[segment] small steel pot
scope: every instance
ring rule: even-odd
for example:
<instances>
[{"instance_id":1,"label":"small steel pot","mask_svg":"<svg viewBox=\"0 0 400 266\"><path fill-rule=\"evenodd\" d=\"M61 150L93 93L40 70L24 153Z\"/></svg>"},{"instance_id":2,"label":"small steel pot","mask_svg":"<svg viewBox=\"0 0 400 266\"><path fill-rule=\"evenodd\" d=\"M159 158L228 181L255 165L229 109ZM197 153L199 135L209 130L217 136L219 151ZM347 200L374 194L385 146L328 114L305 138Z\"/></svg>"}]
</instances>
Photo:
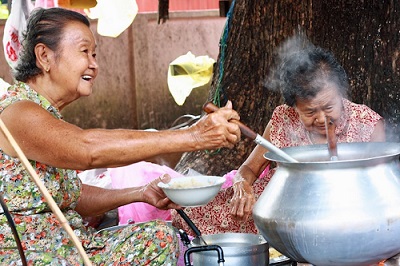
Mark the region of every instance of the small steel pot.
<instances>
[{"instance_id":1,"label":"small steel pot","mask_svg":"<svg viewBox=\"0 0 400 266\"><path fill-rule=\"evenodd\" d=\"M228 266L249 265L260 265L264 266L269 264L269 245L262 236L254 234L242 233L223 233L225 234L203 235L203 237L208 245L217 245L221 247L223 251L223 257L225 261L223 265ZM193 253L192 256L193 266L213 266L218 265L218 253L214 251L203 251L201 252ZM192 240L192 247L198 247L203 245L201 241L197 238Z\"/></svg>"}]
</instances>

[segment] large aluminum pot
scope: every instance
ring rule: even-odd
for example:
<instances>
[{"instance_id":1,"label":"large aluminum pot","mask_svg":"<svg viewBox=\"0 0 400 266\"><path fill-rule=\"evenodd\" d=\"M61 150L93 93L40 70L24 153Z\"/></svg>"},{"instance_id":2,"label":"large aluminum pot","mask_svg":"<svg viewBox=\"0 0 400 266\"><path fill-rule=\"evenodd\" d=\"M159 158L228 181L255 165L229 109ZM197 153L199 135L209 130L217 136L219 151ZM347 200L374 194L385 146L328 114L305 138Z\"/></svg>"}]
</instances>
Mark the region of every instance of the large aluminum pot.
<instances>
[{"instance_id":1,"label":"large aluminum pot","mask_svg":"<svg viewBox=\"0 0 400 266\"><path fill-rule=\"evenodd\" d=\"M253 212L255 224L269 244L285 255L299 262L306 262L316 265L369 265L391 257L400 252L400 166L399 161L400 143L343 143L337 145L339 161L331 161L326 145L314 145L282 149L300 162L298 163L283 162L272 153L264 154L267 159L278 162L278 169L256 203Z\"/></svg>"},{"instance_id":2,"label":"large aluminum pot","mask_svg":"<svg viewBox=\"0 0 400 266\"><path fill-rule=\"evenodd\" d=\"M240 266L238 265L249 266L264 266L269 264L269 245L262 236L254 234L242 233L222 233L224 234L204 235L202 236L208 245L217 245L221 247L223 251L223 256L225 260L223 266ZM193 266L211 266L218 265L218 254L214 251L200 251L202 252L193 253ZM197 247L203 245L201 241L196 237L192 242L192 247Z\"/></svg>"}]
</instances>

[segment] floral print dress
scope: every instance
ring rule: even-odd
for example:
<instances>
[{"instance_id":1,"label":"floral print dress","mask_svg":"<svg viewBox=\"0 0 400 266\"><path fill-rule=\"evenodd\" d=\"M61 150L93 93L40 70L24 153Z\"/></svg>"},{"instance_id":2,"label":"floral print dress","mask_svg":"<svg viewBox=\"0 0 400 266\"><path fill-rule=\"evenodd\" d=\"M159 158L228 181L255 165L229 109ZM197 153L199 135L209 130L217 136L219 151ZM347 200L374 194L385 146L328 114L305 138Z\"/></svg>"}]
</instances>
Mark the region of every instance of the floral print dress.
<instances>
[{"instance_id":1,"label":"floral print dress","mask_svg":"<svg viewBox=\"0 0 400 266\"><path fill-rule=\"evenodd\" d=\"M74 210L81 191L81 182L75 170L61 169L46 165L36 161L29 161L63 213L77 237L81 240L83 247L94 265L175 265L177 260L179 245L175 231L163 221L153 221L120 227L114 230L103 230L97 233L94 228L86 227L81 216ZM56 216L52 213L39 190L19 159L8 156L0 148L0 191L13 218L29 265L83 265L83 261L66 231L62 227ZM18 101L25 100L33 101L45 109L58 119L62 119L60 112L43 97L30 88L27 84L19 82L9 88L7 92L0 98L0 113L8 106ZM22 265L20 257L14 237L5 215L0 211L0 265Z\"/></svg>"},{"instance_id":2,"label":"floral print dress","mask_svg":"<svg viewBox=\"0 0 400 266\"><path fill-rule=\"evenodd\" d=\"M239 222L232 219L230 215L230 201L233 196L233 188L229 187L220 191L214 199L205 206L185 208L185 212L204 235L230 232L251 233L259 233L252 218L244 222ZM369 141L377 123L382 117L367 106L353 103L346 99L343 99L343 112L335 129L338 143L351 142L367 142ZM280 148L296 146L311 145L313 144L308 132L305 128L300 120L298 113L291 107L287 105L280 105L274 111L271 118L271 130L270 135L271 143ZM254 194L257 200L275 172L277 168L267 167L253 185ZM174 210L172 213L172 223L175 227L180 228L193 235L194 233Z\"/></svg>"}]
</instances>

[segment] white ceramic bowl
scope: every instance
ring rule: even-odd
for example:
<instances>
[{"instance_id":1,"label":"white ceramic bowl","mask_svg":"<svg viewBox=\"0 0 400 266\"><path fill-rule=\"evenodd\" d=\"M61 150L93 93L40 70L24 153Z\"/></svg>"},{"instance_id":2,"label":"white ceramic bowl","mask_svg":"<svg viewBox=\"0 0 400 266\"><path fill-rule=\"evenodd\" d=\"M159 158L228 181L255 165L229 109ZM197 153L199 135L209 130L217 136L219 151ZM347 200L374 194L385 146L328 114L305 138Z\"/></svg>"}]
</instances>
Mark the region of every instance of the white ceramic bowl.
<instances>
[{"instance_id":1,"label":"white ceramic bowl","mask_svg":"<svg viewBox=\"0 0 400 266\"><path fill-rule=\"evenodd\" d=\"M206 205L209 202L217 195L226 179L225 177L213 176L186 176L174 178L167 184L161 182L157 185L162 188L167 197L175 203L180 205L184 207L194 207Z\"/></svg>"}]
</instances>

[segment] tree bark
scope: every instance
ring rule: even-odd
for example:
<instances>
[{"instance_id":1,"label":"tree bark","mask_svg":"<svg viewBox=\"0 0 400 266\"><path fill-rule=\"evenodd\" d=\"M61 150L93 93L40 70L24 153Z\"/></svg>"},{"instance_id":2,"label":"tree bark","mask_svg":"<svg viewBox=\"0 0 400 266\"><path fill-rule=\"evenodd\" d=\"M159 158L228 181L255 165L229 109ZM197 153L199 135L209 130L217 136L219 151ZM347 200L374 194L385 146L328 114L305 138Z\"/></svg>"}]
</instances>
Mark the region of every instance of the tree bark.
<instances>
[{"instance_id":1,"label":"tree bark","mask_svg":"<svg viewBox=\"0 0 400 266\"><path fill-rule=\"evenodd\" d=\"M232 15L228 16L225 28L227 38L221 37L219 56L214 71L209 100L222 105L229 99L241 117L241 121L261 135L275 107L282 103L281 95L266 88L265 83L275 50L283 40L291 36L299 29L303 30L314 44L332 51L347 71L350 79L351 88L349 92L349 98L358 103L364 103L385 117L388 140L399 141L400 98L399 93L399 34L398 29L400 16L398 14L400 4L396 1L384 1L380 0L358 1L337 0L333 1L305 0L260 1L254 0L237 0L233 3ZM190 168L207 175L222 175L240 166L251 152L255 145L252 141L244 138L232 149L221 149L217 151L200 151L185 154L174 170L184 172Z\"/></svg>"},{"instance_id":2,"label":"tree bark","mask_svg":"<svg viewBox=\"0 0 400 266\"><path fill-rule=\"evenodd\" d=\"M318 12L314 19L313 41L316 44L333 51L346 70L350 79L351 86L349 96L354 102L366 104L385 118L387 139L396 142L400 141L400 95L399 90L400 80L399 37L400 15L400 2L375 0L363 1L341 1L314 1L314 13Z\"/></svg>"}]
</instances>

